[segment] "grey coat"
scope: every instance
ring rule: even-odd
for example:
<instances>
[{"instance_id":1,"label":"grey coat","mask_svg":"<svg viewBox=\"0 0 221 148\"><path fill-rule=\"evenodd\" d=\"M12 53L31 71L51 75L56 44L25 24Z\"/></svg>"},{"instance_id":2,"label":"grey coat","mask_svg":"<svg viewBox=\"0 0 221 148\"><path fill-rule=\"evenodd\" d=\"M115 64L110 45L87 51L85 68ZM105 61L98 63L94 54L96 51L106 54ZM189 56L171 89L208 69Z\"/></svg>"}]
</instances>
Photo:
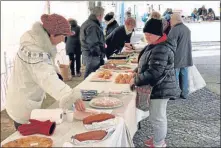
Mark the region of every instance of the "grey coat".
<instances>
[{"instance_id":1,"label":"grey coat","mask_svg":"<svg viewBox=\"0 0 221 148\"><path fill-rule=\"evenodd\" d=\"M192 54L191 36L191 32L187 26L182 23L180 23L171 28L171 30L168 35L168 37L177 41L177 46L175 54L174 66L175 68L179 68L188 67L193 65Z\"/></svg>"}]
</instances>

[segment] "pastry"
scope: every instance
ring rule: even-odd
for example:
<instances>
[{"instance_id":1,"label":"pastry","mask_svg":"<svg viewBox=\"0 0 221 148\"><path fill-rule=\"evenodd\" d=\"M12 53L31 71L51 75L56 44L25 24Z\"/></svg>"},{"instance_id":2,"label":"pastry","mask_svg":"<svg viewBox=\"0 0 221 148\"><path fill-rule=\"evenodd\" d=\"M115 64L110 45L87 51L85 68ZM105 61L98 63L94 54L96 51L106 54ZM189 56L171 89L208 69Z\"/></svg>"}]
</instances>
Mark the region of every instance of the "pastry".
<instances>
[{"instance_id":1,"label":"pastry","mask_svg":"<svg viewBox=\"0 0 221 148\"><path fill-rule=\"evenodd\" d=\"M92 100L92 105L97 107L108 108L113 108L118 106L122 104L122 100L121 102L119 99L111 97L99 97L101 98L96 98Z\"/></svg>"},{"instance_id":2,"label":"pastry","mask_svg":"<svg viewBox=\"0 0 221 148\"><path fill-rule=\"evenodd\" d=\"M104 74L105 73L100 72L98 75L99 78L103 78Z\"/></svg>"},{"instance_id":3,"label":"pastry","mask_svg":"<svg viewBox=\"0 0 221 148\"><path fill-rule=\"evenodd\" d=\"M110 79L110 76L106 74L106 76L105 74L103 78L106 79Z\"/></svg>"},{"instance_id":4,"label":"pastry","mask_svg":"<svg viewBox=\"0 0 221 148\"><path fill-rule=\"evenodd\" d=\"M107 70L103 71L101 71L97 73L96 73L92 79L93 80L106 80L110 79L112 75L111 71Z\"/></svg>"},{"instance_id":5,"label":"pastry","mask_svg":"<svg viewBox=\"0 0 221 148\"><path fill-rule=\"evenodd\" d=\"M86 124L92 124L94 122L100 122L110 119L115 118L115 116L111 114L106 113L102 113L100 114L92 115L87 117L83 119L83 123Z\"/></svg>"},{"instance_id":6,"label":"pastry","mask_svg":"<svg viewBox=\"0 0 221 148\"><path fill-rule=\"evenodd\" d=\"M81 142L81 141L94 140L102 140L107 134L107 132L103 130L98 130L96 131L92 131L79 134L77 134L74 136L72 137L75 139L76 139Z\"/></svg>"},{"instance_id":7,"label":"pastry","mask_svg":"<svg viewBox=\"0 0 221 148\"><path fill-rule=\"evenodd\" d=\"M116 77L115 82L115 83L120 84L129 84L132 78L133 78L133 74L120 74Z\"/></svg>"},{"instance_id":8,"label":"pastry","mask_svg":"<svg viewBox=\"0 0 221 148\"><path fill-rule=\"evenodd\" d=\"M7 143L1 146L4 147L52 147L53 142L51 138L42 137L38 136L30 136L26 137L14 140Z\"/></svg>"},{"instance_id":9,"label":"pastry","mask_svg":"<svg viewBox=\"0 0 221 148\"><path fill-rule=\"evenodd\" d=\"M127 60L116 60L112 59L114 60L109 60L108 63L111 64L126 64L127 62Z\"/></svg>"}]
</instances>

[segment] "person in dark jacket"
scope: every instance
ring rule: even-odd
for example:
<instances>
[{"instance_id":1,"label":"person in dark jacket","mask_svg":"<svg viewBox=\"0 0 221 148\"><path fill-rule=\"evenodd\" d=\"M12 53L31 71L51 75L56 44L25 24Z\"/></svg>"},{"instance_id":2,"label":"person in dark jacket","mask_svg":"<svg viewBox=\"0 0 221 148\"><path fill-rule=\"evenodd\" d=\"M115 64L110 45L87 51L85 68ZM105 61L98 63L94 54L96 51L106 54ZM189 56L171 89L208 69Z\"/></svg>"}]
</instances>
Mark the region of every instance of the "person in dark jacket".
<instances>
[{"instance_id":1,"label":"person in dark jacket","mask_svg":"<svg viewBox=\"0 0 221 148\"><path fill-rule=\"evenodd\" d=\"M106 50L106 54L107 58L108 58L115 53L116 54L120 53L125 45L125 43L130 43L130 40L133 32L136 25L136 21L132 18L127 18L125 22L125 25L120 26L113 31L112 33L107 36L106 41L107 46Z\"/></svg>"},{"instance_id":2,"label":"person in dark jacket","mask_svg":"<svg viewBox=\"0 0 221 148\"><path fill-rule=\"evenodd\" d=\"M208 9L207 20L211 21L215 20L215 14L212 8L210 8Z\"/></svg>"},{"instance_id":3,"label":"person in dark jacket","mask_svg":"<svg viewBox=\"0 0 221 148\"><path fill-rule=\"evenodd\" d=\"M119 27L119 25L115 19L114 17L114 13L113 12L109 12L111 13L106 14L104 18L105 20L106 26L107 24L105 31L105 37L107 37L115 28Z\"/></svg>"},{"instance_id":4,"label":"person in dark jacket","mask_svg":"<svg viewBox=\"0 0 221 148\"><path fill-rule=\"evenodd\" d=\"M105 50L105 40L103 32L101 26L100 22L102 21L104 14L104 9L101 7L97 7L99 6L95 7L94 7L88 19L82 25L80 31L80 37L82 53L82 57L84 61L85 66L86 66L84 78L85 78L92 72L96 71L100 66L104 64Z\"/></svg>"},{"instance_id":5,"label":"person in dark jacket","mask_svg":"<svg viewBox=\"0 0 221 148\"><path fill-rule=\"evenodd\" d=\"M186 99L188 95L188 67L193 66L192 51L191 36L191 32L189 28L185 25L183 24L181 16L178 14L173 14L171 17L171 24L172 28L168 36L173 39L177 41L177 48L175 54L175 60L174 65L176 72L177 83L179 86L181 90L181 92L180 97Z\"/></svg>"},{"instance_id":6,"label":"person in dark jacket","mask_svg":"<svg viewBox=\"0 0 221 148\"><path fill-rule=\"evenodd\" d=\"M204 20L206 20L207 16L207 10L203 4L202 8L199 8L198 11L198 16Z\"/></svg>"},{"instance_id":7,"label":"person in dark jacket","mask_svg":"<svg viewBox=\"0 0 221 148\"><path fill-rule=\"evenodd\" d=\"M142 86L149 85L153 86L152 92L150 98L150 104L149 108L150 116L149 118L151 122L153 129L153 137L146 141L145 140L145 144L149 147L166 147L165 139L167 132L167 122L166 109L169 98L177 96L176 88L177 90L176 81L174 66L174 54L176 47L176 43L174 40L167 38L166 34L163 34L163 30L162 21L157 19L152 18L146 22L145 26L143 30L146 39L149 45L148 45L143 49L138 58L138 67L135 77L131 80L130 85L134 85L139 87Z\"/></svg>"},{"instance_id":8,"label":"person in dark jacket","mask_svg":"<svg viewBox=\"0 0 221 148\"><path fill-rule=\"evenodd\" d=\"M77 21L73 19L70 19L68 20L71 26L71 29L73 33L74 31L74 35L69 37L66 37L65 41L66 43L66 54L69 55L70 61L71 59L71 63L70 67L72 76L75 76L75 60L76 62L76 72L77 72L76 76L80 77L81 75L80 69L81 67L81 53L80 36L80 28L77 23Z\"/></svg>"}]
</instances>

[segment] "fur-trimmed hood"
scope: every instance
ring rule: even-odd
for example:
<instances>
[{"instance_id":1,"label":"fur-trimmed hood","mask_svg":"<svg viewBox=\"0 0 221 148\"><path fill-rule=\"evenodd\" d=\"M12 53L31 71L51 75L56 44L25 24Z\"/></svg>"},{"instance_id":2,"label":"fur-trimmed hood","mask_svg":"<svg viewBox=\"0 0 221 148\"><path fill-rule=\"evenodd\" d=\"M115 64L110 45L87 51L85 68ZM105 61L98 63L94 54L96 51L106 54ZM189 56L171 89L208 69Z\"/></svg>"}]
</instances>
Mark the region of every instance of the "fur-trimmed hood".
<instances>
[{"instance_id":1,"label":"fur-trimmed hood","mask_svg":"<svg viewBox=\"0 0 221 148\"><path fill-rule=\"evenodd\" d=\"M37 22L33 24L32 29L28 31L23 34L20 40L20 45L26 47L27 47L28 50L33 51L39 51L46 52L50 54L51 54L52 49L56 48L56 46L52 44L49 37L47 33L40 22ZM35 48L32 48L33 47Z\"/></svg>"}]
</instances>

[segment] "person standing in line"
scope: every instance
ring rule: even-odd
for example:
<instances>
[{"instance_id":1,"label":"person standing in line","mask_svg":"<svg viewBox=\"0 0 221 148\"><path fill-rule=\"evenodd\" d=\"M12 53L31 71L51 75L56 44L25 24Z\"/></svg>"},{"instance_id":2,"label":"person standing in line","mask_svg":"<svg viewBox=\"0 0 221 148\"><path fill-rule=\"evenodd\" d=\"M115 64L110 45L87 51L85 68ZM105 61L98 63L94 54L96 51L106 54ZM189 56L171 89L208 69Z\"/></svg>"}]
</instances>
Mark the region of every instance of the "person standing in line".
<instances>
[{"instance_id":1,"label":"person standing in line","mask_svg":"<svg viewBox=\"0 0 221 148\"><path fill-rule=\"evenodd\" d=\"M176 80L174 66L174 53L176 49L176 41L173 40L167 37L167 35L163 33L163 29L162 20L152 18L147 21L143 30L148 45L143 49L139 55L138 60L138 68L136 69L134 78L131 80L130 84L131 88L137 87L137 89L144 89L141 91L145 92L150 90L144 88L147 86L153 86L151 95L150 100L145 100L151 103L145 108L149 108L149 112L150 114L149 119L151 123L153 130L153 136L149 139L144 142L146 146L153 148L154 147L166 147L165 139L167 134L167 117L166 113L167 103L171 97L177 97L176 84ZM146 96L139 96L144 97L147 99ZM143 106L143 104L140 105Z\"/></svg>"},{"instance_id":2,"label":"person standing in line","mask_svg":"<svg viewBox=\"0 0 221 148\"><path fill-rule=\"evenodd\" d=\"M71 31L75 34L71 36L65 38L66 46L66 54L69 55L69 56L71 63L70 67L72 76L74 77L75 76L80 77L81 75L80 69L81 67L81 53L80 36L80 28L77 23L77 21L73 19L70 19L68 20L71 26ZM76 74L75 71L75 62L76 64Z\"/></svg>"},{"instance_id":3,"label":"person standing in line","mask_svg":"<svg viewBox=\"0 0 221 148\"><path fill-rule=\"evenodd\" d=\"M98 7L94 7L89 17L82 25L80 29L80 38L82 54L85 66L86 66L85 69L84 79L88 77L89 74L96 71L100 66L104 64L105 50L105 39L103 31L101 27L101 21L103 20L104 14L104 10L102 7L96 6Z\"/></svg>"},{"instance_id":4,"label":"person standing in line","mask_svg":"<svg viewBox=\"0 0 221 148\"><path fill-rule=\"evenodd\" d=\"M180 14L176 13L175 13L171 15L171 20L170 20L172 28L171 29L168 36L169 37L177 41L177 46L175 54L174 68L175 67L177 83L181 90L180 98L186 99L188 95L188 67L193 66L192 51L191 36L191 32L189 28L185 25L184 25L181 17ZM175 99L173 98L172 98L170 99Z\"/></svg>"}]
</instances>

